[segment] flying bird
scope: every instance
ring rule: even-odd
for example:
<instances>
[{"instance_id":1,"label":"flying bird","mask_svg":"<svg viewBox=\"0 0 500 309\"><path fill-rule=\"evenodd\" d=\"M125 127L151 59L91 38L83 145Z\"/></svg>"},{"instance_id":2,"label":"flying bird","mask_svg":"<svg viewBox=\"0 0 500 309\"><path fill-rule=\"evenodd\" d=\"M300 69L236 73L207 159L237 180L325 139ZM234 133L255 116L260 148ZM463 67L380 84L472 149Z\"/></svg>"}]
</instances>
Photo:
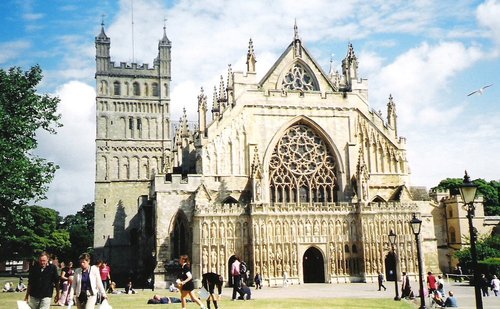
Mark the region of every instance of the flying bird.
<instances>
[{"instance_id":1,"label":"flying bird","mask_svg":"<svg viewBox=\"0 0 500 309\"><path fill-rule=\"evenodd\" d=\"M484 86L468 94L467 96L470 96L476 94L481 95L485 92L486 88L490 87L494 84L490 84L485 86Z\"/></svg>"}]
</instances>

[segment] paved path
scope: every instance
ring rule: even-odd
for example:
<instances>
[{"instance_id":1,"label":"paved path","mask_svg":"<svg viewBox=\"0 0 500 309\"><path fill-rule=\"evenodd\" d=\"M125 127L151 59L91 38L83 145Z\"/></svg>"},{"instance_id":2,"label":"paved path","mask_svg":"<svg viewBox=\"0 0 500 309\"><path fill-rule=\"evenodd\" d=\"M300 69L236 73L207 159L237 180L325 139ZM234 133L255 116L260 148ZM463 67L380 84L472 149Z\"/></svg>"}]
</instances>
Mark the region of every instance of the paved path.
<instances>
[{"instance_id":1,"label":"paved path","mask_svg":"<svg viewBox=\"0 0 500 309\"><path fill-rule=\"evenodd\" d=\"M278 286L276 287L265 287L259 290L252 289L252 298L260 299L271 298L345 298L394 298L395 294L394 282L385 282L386 291L378 291L378 285L375 283L323 284L313 284L291 285L287 287ZM474 288L466 284L451 282L445 285L446 292L452 290L455 294L460 308L475 308ZM483 298L483 308L500 308L500 296L496 298L491 291L490 296ZM231 298L232 288L224 288L223 292L223 296L226 300ZM412 282L412 286L415 291L418 286L417 282ZM427 307L430 308L430 299L426 298ZM420 304L418 297L415 302Z\"/></svg>"}]
</instances>

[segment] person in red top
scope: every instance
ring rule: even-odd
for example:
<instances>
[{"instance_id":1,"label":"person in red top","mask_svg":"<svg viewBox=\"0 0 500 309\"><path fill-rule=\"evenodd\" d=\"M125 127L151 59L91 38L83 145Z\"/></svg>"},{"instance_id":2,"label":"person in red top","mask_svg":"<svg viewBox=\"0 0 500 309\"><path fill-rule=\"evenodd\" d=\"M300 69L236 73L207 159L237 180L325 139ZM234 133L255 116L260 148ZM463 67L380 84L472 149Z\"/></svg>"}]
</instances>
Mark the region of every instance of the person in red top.
<instances>
[{"instance_id":1,"label":"person in red top","mask_svg":"<svg viewBox=\"0 0 500 309\"><path fill-rule=\"evenodd\" d=\"M107 291L111 280L110 273L110 268L107 264L106 261L101 261L99 264L99 270L101 279L105 290Z\"/></svg>"},{"instance_id":2,"label":"person in red top","mask_svg":"<svg viewBox=\"0 0 500 309\"><path fill-rule=\"evenodd\" d=\"M437 282L436 277L431 273L433 272L428 272L427 275L427 284L428 290L430 295L432 295L435 290L436 292L437 286Z\"/></svg>"}]
</instances>

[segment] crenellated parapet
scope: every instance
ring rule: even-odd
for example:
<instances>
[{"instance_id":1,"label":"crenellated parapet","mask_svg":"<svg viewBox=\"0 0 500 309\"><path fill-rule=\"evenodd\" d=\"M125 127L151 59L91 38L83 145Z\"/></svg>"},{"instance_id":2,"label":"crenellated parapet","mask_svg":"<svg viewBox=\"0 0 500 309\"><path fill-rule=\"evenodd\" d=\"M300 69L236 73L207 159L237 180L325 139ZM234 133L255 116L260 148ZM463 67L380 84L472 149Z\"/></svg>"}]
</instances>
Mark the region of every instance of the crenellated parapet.
<instances>
[{"instance_id":1,"label":"crenellated parapet","mask_svg":"<svg viewBox=\"0 0 500 309\"><path fill-rule=\"evenodd\" d=\"M156 64L151 68L148 63L139 64L135 63L120 62L117 64L113 61L110 62L111 67L107 75L112 76L140 78L145 77L158 77L158 70L159 66L160 65Z\"/></svg>"}]
</instances>

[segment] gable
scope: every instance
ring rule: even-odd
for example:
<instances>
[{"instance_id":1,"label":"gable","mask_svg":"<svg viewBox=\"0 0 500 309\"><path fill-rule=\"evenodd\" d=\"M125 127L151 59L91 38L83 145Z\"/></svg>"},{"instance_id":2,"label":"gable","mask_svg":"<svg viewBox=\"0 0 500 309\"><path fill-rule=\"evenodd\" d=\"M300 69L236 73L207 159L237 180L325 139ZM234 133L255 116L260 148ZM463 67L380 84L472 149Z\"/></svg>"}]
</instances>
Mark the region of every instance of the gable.
<instances>
[{"instance_id":1,"label":"gable","mask_svg":"<svg viewBox=\"0 0 500 309\"><path fill-rule=\"evenodd\" d=\"M195 197L197 204L208 204L212 199L212 198L208 190L204 184L200 184L200 185L195 192Z\"/></svg>"},{"instance_id":2,"label":"gable","mask_svg":"<svg viewBox=\"0 0 500 309\"><path fill-rule=\"evenodd\" d=\"M324 72L308 51L300 42L297 38L294 42L292 42L258 84L264 90L276 90L289 91L310 92L334 92L338 91L332 82Z\"/></svg>"}]
</instances>

